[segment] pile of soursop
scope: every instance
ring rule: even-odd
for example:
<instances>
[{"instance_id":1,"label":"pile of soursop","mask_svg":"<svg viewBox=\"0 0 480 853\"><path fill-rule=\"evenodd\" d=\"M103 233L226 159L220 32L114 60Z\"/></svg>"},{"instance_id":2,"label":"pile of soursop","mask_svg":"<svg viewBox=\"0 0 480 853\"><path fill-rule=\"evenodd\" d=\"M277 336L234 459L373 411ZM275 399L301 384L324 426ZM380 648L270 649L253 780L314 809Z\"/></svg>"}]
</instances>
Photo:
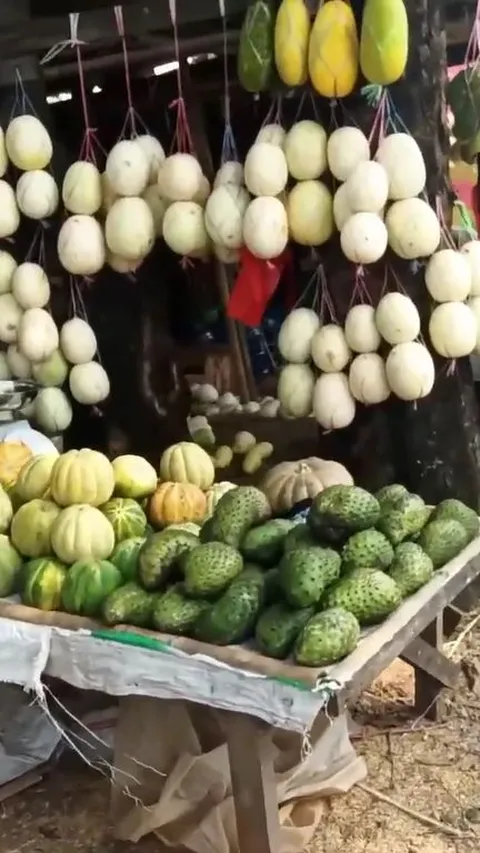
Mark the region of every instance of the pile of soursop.
<instances>
[{"instance_id":1,"label":"pile of soursop","mask_svg":"<svg viewBox=\"0 0 480 853\"><path fill-rule=\"evenodd\" d=\"M474 511L456 499L446 500L433 508L399 484L384 487L375 496L356 486L335 485L325 489L314 499L305 523L273 518L265 494L253 487L238 487L227 492L219 501L212 517L202 527L199 538L183 530L168 530L150 535L138 554L137 581L150 603L142 612L142 625L165 633L189 636L206 643L225 645L252 642L260 653L280 660L291 656L300 666L323 667L339 661L355 649L363 627L375 625L387 618L401 602L431 580L435 572L460 553L479 533L479 519ZM128 612L111 612L108 621L137 623ZM132 590L132 607L137 605Z\"/></svg>"}]
</instances>

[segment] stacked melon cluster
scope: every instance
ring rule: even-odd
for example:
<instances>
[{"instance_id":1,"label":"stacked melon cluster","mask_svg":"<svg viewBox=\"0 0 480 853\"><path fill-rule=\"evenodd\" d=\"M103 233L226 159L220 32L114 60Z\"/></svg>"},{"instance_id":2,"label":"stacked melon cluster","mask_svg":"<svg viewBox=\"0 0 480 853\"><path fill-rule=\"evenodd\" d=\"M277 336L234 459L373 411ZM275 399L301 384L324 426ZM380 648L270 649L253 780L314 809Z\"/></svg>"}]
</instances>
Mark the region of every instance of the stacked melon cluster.
<instances>
[{"instance_id":1,"label":"stacked melon cluster","mask_svg":"<svg viewBox=\"0 0 480 853\"><path fill-rule=\"evenodd\" d=\"M98 615L99 600L130 577L131 567L150 530L186 524L191 535L198 535L200 525L212 512L220 496L233 486L228 483L214 483L214 466L208 454L195 444L186 443L172 447L162 457L159 477L153 466L140 456L121 456L111 463L103 454L89 449L73 450L61 455L33 455L23 442L7 441L0 444L0 592L4 596L18 590L22 565L21 595L24 603L46 610L64 608L69 612L87 615ZM66 599L62 597L66 583Z\"/></svg>"}]
</instances>

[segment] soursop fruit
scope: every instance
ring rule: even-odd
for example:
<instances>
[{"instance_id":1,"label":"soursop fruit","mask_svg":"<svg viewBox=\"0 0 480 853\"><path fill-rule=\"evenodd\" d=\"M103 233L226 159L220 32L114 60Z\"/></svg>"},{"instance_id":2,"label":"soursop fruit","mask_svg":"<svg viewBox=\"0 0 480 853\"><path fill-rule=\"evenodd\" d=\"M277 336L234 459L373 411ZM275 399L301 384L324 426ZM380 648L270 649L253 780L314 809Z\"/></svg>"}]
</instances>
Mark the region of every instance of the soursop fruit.
<instances>
[{"instance_id":1,"label":"soursop fruit","mask_svg":"<svg viewBox=\"0 0 480 853\"><path fill-rule=\"evenodd\" d=\"M314 607L309 607L302 610L292 609L286 603L280 602L269 606L261 615L257 623L255 634L256 646L262 654L275 659L285 659L290 653L297 637L304 626L313 615L315 611Z\"/></svg>"},{"instance_id":2,"label":"soursop fruit","mask_svg":"<svg viewBox=\"0 0 480 853\"><path fill-rule=\"evenodd\" d=\"M434 569L438 569L456 557L467 545L470 539L469 535L461 523L457 520L444 518L431 521L424 527L418 539L418 543L422 549L431 559L433 563Z\"/></svg>"},{"instance_id":3,"label":"soursop fruit","mask_svg":"<svg viewBox=\"0 0 480 853\"><path fill-rule=\"evenodd\" d=\"M470 538L473 539L479 535L479 529L480 523L476 512L459 500L453 499L446 499L437 505L433 511L429 521L434 521L448 519L452 519L460 522L467 532Z\"/></svg>"},{"instance_id":4,"label":"soursop fruit","mask_svg":"<svg viewBox=\"0 0 480 853\"><path fill-rule=\"evenodd\" d=\"M414 593L433 578L434 571L433 562L417 543L409 542L404 542L397 547L394 558L389 571L389 575L395 582L399 588L404 598Z\"/></svg>"},{"instance_id":5,"label":"soursop fruit","mask_svg":"<svg viewBox=\"0 0 480 853\"><path fill-rule=\"evenodd\" d=\"M380 532L374 529L368 529L354 534L348 539L342 550L342 571L347 571L353 568L371 568L388 569L394 557L394 550L390 542L386 536Z\"/></svg>"},{"instance_id":6,"label":"soursop fruit","mask_svg":"<svg viewBox=\"0 0 480 853\"><path fill-rule=\"evenodd\" d=\"M288 532L284 540L283 547L284 553L287 553L299 547L304 548L302 547L319 546L319 541L315 537L306 523L302 522L296 524L294 528Z\"/></svg>"},{"instance_id":7,"label":"soursop fruit","mask_svg":"<svg viewBox=\"0 0 480 853\"><path fill-rule=\"evenodd\" d=\"M408 491L405 486L398 484L391 484L381 488L375 495L375 496L379 502L382 509L386 508L391 503L396 501L400 498L404 497L408 495Z\"/></svg>"},{"instance_id":8,"label":"soursop fruit","mask_svg":"<svg viewBox=\"0 0 480 853\"><path fill-rule=\"evenodd\" d=\"M248 531L253 527L269 519L271 515L271 509L267 499L263 492L254 487L241 486L227 492L220 499L211 518L201 530L201 541L218 542L226 544L237 549Z\"/></svg>"},{"instance_id":9,"label":"soursop fruit","mask_svg":"<svg viewBox=\"0 0 480 853\"><path fill-rule=\"evenodd\" d=\"M264 574L252 566L242 571L218 600L201 613L195 624L193 632L196 639L218 645L228 645L242 642L252 635L257 619L264 602Z\"/></svg>"},{"instance_id":10,"label":"soursop fruit","mask_svg":"<svg viewBox=\"0 0 480 853\"><path fill-rule=\"evenodd\" d=\"M182 562L182 567L184 575L184 586L187 596L194 598L212 598L222 593L225 589L243 569L243 559L240 553L230 546L219 542L211 542L198 546L186 555Z\"/></svg>"},{"instance_id":11,"label":"soursop fruit","mask_svg":"<svg viewBox=\"0 0 480 853\"><path fill-rule=\"evenodd\" d=\"M198 599L186 598L183 585L179 583L174 585L162 595L158 597L153 609L152 620L154 627L159 631L177 635L188 635L202 612L209 607L209 602Z\"/></svg>"},{"instance_id":12,"label":"soursop fruit","mask_svg":"<svg viewBox=\"0 0 480 853\"><path fill-rule=\"evenodd\" d=\"M356 648L360 637L360 625L357 619L351 612L338 608L331 608L315 615L309 620L301 631L295 643L294 656L297 663L301 665L317 667L331 665L344 658Z\"/></svg>"},{"instance_id":13,"label":"soursop fruit","mask_svg":"<svg viewBox=\"0 0 480 853\"><path fill-rule=\"evenodd\" d=\"M427 522L431 514L431 510L419 495L407 494L389 502L382 510L378 525L378 529L385 534L392 544L396 545L408 538L420 532Z\"/></svg>"},{"instance_id":14,"label":"soursop fruit","mask_svg":"<svg viewBox=\"0 0 480 853\"><path fill-rule=\"evenodd\" d=\"M243 538L240 546L240 550L246 560L251 560L269 568L277 564L282 555L285 537L290 530L295 526L295 522L284 519L273 519L249 530Z\"/></svg>"},{"instance_id":15,"label":"soursop fruit","mask_svg":"<svg viewBox=\"0 0 480 853\"><path fill-rule=\"evenodd\" d=\"M354 615L362 626L376 624L382 621L396 609L402 598L400 590L395 581L385 573L379 570L369 569L359 569L351 572L328 590L323 601L324 608L340 608L346 610Z\"/></svg>"},{"instance_id":16,"label":"soursop fruit","mask_svg":"<svg viewBox=\"0 0 480 853\"><path fill-rule=\"evenodd\" d=\"M172 531L167 530L149 535L139 552L138 565L138 578L142 586L147 590L156 590L166 586L167 582L169 582L178 562L185 553L194 548L198 547L198 537L190 533L176 530Z\"/></svg>"},{"instance_id":17,"label":"soursop fruit","mask_svg":"<svg viewBox=\"0 0 480 853\"><path fill-rule=\"evenodd\" d=\"M317 547L294 550L284 555L279 565L280 583L285 599L291 606L301 609L318 603L327 587L339 578L340 574L341 559L338 553L332 549Z\"/></svg>"},{"instance_id":18,"label":"soursop fruit","mask_svg":"<svg viewBox=\"0 0 480 853\"><path fill-rule=\"evenodd\" d=\"M314 536L320 540L336 544L343 544L354 532L375 527L380 516L380 505L376 498L364 489L355 486L333 485L323 490L313 501L308 515L307 522Z\"/></svg>"}]
</instances>

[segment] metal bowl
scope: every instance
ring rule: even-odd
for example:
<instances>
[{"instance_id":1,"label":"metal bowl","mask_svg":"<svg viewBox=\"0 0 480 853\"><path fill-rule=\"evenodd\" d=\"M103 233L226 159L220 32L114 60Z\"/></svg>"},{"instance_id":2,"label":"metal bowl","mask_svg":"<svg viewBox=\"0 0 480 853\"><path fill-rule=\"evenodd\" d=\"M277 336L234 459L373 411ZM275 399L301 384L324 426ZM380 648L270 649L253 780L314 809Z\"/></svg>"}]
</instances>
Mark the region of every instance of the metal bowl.
<instances>
[{"instance_id":1,"label":"metal bowl","mask_svg":"<svg viewBox=\"0 0 480 853\"><path fill-rule=\"evenodd\" d=\"M32 380L0 380L0 412L17 412L35 400L39 390L38 384Z\"/></svg>"}]
</instances>

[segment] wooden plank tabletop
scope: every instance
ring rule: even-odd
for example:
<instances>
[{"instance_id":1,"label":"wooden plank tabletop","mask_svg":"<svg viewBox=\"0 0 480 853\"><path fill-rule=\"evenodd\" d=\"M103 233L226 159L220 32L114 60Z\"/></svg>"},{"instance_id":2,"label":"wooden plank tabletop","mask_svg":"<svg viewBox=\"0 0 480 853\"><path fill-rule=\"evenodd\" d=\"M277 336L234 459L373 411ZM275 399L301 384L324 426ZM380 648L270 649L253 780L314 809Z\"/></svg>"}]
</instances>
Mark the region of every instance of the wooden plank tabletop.
<instances>
[{"instance_id":1,"label":"wooden plank tabletop","mask_svg":"<svg viewBox=\"0 0 480 853\"><path fill-rule=\"evenodd\" d=\"M324 668L311 668L299 666L290 661L278 661L265 657L247 645L220 647L199 642L190 638L173 636L123 625L111 631L112 638L127 633L141 637L160 640L189 655L200 655L241 670L268 677L299 682L312 689L318 686L323 678L333 679L342 685L347 697L357 694L365 687L409 645L433 620L438 613L456 598L458 594L480 574L480 536L442 569L436 572L432 580L404 602L387 620L377 627L365 631L355 651L338 664ZM72 630L84 629L89 631L105 627L92 620L63 613L40 611L11 601L3 600L0 604L0 617L33 624Z\"/></svg>"}]
</instances>

